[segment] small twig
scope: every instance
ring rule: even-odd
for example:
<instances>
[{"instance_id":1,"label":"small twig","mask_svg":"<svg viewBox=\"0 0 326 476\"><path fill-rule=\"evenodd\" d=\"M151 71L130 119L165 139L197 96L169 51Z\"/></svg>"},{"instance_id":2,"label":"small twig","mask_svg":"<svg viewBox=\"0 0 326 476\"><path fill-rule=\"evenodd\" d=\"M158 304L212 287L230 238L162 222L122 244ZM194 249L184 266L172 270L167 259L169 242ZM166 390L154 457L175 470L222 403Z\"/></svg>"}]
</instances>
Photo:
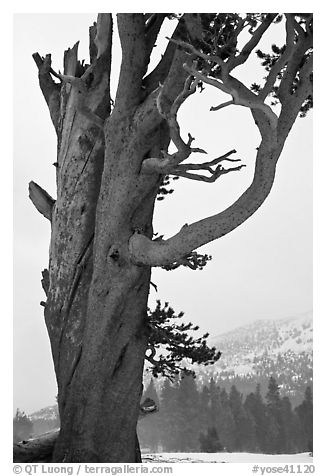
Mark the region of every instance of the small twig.
<instances>
[{"instance_id":1,"label":"small twig","mask_svg":"<svg viewBox=\"0 0 326 476\"><path fill-rule=\"evenodd\" d=\"M159 362L154 359L154 358L156 354L156 350L154 346L155 345L148 345L147 351L148 350L152 351L151 352L151 354L149 356L145 354L145 359L150 362L153 366L156 366Z\"/></svg>"},{"instance_id":2,"label":"small twig","mask_svg":"<svg viewBox=\"0 0 326 476\"><path fill-rule=\"evenodd\" d=\"M197 164L180 164L169 172L171 173L169 174L200 181L203 181L211 183L216 181L218 177L232 171L236 171L240 169L246 165L242 164L234 168L224 169L220 164L224 161L235 162L239 162L241 159L230 159L229 156L234 153L236 153L236 149L233 149L221 156L214 159L210 161ZM204 170L208 171L211 175L210 177L200 174L195 174L188 172L193 170ZM217 168L213 169L214 165Z\"/></svg>"},{"instance_id":3,"label":"small twig","mask_svg":"<svg viewBox=\"0 0 326 476\"><path fill-rule=\"evenodd\" d=\"M197 170L209 168L225 160L232 162L237 162L241 160L239 159L231 159L228 157L232 154L236 153L236 149L233 149L223 155L216 158L210 161L198 164L180 164L178 165L178 169L190 169Z\"/></svg>"},{"instance_id":4,"label":"small twig","mask_svg":"<svg viewBox=\"0 0 326 476\"><path fill-rule=\"evenodd\" d=\"M150 282L150 286L151 284L154 288L156 292L158 292L158 288L156 284L151 281Z\"/></svg>"},{"instance_id":5,"label":"small twig","mask_svg":"<svg viewBox=\"0 0 326 476\"><path fill-rule=\"evenodd\" d=\"M216 111L221 109L230 105L234 105L235 104L233 98L232 100L219 104L221 105L216 106L212 106L210 109L210 111Z\"/></svg>"},{"instance_id":6,"label":"small twig","mask_svg":"<svg viewBox=\"0 0 326 476\"><path fill-rule=\"evenodd\" d=\"M205 176L200 174L195 174L185 171L176 171L171 172L171 175L174 175L186 178L193 180L202 181L209 183L213 183L214 182L222 175L229 173L229 172L238 171L247 165L243 164L239 165L239 166L227 169L225 169L219 165L216 168L213 172L210 177Z\"/></svg>"}]
</instances>

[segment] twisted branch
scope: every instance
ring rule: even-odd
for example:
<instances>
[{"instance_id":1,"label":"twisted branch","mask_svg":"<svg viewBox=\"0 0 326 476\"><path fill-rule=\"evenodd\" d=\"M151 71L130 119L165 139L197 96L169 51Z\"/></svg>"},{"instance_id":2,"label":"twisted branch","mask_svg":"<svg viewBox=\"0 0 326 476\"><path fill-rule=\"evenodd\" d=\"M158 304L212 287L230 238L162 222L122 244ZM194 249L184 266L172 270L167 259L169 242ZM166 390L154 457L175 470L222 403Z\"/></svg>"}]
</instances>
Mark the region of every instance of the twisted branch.
<instances>
[{"instance_id":1,"label":"twisted branch","mask_svg":"<svg viewBox=\"0 0 326 476\"><path fill-rule=\"evenodd\" d=\"M249 89L241 82L229 74L221 81L207 76L202 72L198 71L193 67L184 66L186 71L193 75L198 79L219 89L224 92L228 93L232 96L232 100L215 107L211 107L210 111L215 111L231 104L240 105L255 110L261 110L269 120L271 127L275 130L277 126L277 122L278 118L271 108L271 107L264 103L263 99L258 96Z\"/></svg>"},{"instance_id":2,"label":"twisted branch","mask_svg":"<svg viewBox=\"0 0 326 476\"><path fill-rule=\"evenodd\" d=\"M198 72L198 62L194 61L191 66L189 61L182 66L189 76L184 88L188 94L191 87L201 81L211 85L230 95L232 99L212 109L217 110L232 104L240 105L249 108L261 135L261 142L257 150L254 176L251 184L235 202L223 211L182 228L178 233L166 240L153 241L144 235L135 232L129 239L129 252L134 264L146 266L172 266L196 249L231 232L253 215L265 201L273 185L277 162L282 151L287 136L306 98L311 94L312 82L311 74L312 66L312 57L309 50L312 46L312 31L307 26L305 32L298 23L293 22L296 38L294 38L291 27L292 16L287 16L287 44L284 54L271 70L261 94L256 94L229 73L234 67L244 63L262 35L263 31L273 19L266 15L264 25L258 28L238 57L232 56L225 62L215 54L211 57L184 42L176 43L191 54L185 55L187 60L192 60L191 55L196 55L207 63ZM170 108L170 114L164 113L170 129L177 136L175 142L178 152L173 156L163 153L161 158L151 158L143 161L143 169L150 173L174 174L195 180L212 181L222 174L232 170L239 170L243 165L225 171L218 160L196 164L181 163L189 156L191 147L188 140L188 149L182 140L176 117L178 103ZM280 71L283 75L280 84L278 95L282 104L280 118L275 114L271 107L264 103L264 99L273 87ZM191 171L202 170L210 173L212 177L202 176ZM299 73L299 81L293 92L293 83ZM218 65L211 67L212 61ZM222 160L232 160L226 156Z\"/></svg>"},{"instance_id":3,"label":"twisted branch","mask_svg":"<svg viewBox=\"0 0 326 476\"><path fill-rule=\"evenodd\" d=\"M221 57L215 54L205 54L200 51L187 42L170 39L170 41L174 43L193 54L205 60L207 64L208 71L211 71L210 63L215 62L219 67L218 79L209 76L209 72L203 70L198 72L197 67L197 62L193 61L192 67L184 64L185 69L189 75L195 78L194 82L199 81L209 84L232 96L232 100L223 103L211 108L212 111L216 111L233 104L244 106L249 108L253 111L258 110L262 111L267 119L271 128L276 132L278 118L271 108L271 107L264 103L264 99L271 90L274 83L273 76L278 73L276 68L275 68L266 83L263 91L260 96L254 93L238 80L230 75L230 71L247 60L254 47L257 45L263 34L272 22L276 15L274 14L269 14L261 25L257 29L249 41L238 56L232 55L225 63ZM286 56L277 67L282 67L282 61L286 62ZM291 51L286 54L291 55Z\"/></svg>"},{"instance_id":4,"label":"twisted branch","mask_svg":"<svg viewBox=\"0 0 326 476\"><path fill-rule=\"evenodd\" d=\"M180 136L180 128L177 119L177 114L180 107L187 98L195 92L199 79L194 80L191 74L186 79L183 90L177 97L168 111L164 110L162 93L164 86L160 86L160 91L157 97L157 107L160 114L167 122L169 126L171 138L178 151L173 154L162 151L162 158L149 158L145 159L142 165L142 171L146 173L158 173L164 175L174 175L194 180L203 181L211 183L216 181L218 177L232 171L240 170L244 165L226 169L219 164L225 160L238 163L239 159L229 159L228 156L237 151L232 150L221 156L210 161L197 164L190 164L182 163L189 157L191 153L206 153L206 151L200 148L194 148L190 146L194 140L190 133L186 144ZM190 173L190 170L206 171L210 173L210 176Z\"/></svg>"},{"instance_id":5,"label":"twisted branch","mask_svg":"<svg viewBox=\"0 0 326 476\"><path fill-rule=\"evenodd\" d=\"M169 111L164 111L162 93L163 95L163 85L160 85L160 91L157 97L157 107L160 114L167 122L169 126L171 139L178 150L176 153L171 155L167 154L165 158L169 158L169 164L174 166L185 160L192 152L207 153L202 149L194 149L190 147L194 139L189 133L188 136L188 141L186 144L181 137L180 132L180 127L177 120L177 115L178 111L181 106L189 96L195 93L198 84L198 80L193 81L193 77L188 76L185 81L183 89L175 99Z\"/></svg>"}]
</instances>

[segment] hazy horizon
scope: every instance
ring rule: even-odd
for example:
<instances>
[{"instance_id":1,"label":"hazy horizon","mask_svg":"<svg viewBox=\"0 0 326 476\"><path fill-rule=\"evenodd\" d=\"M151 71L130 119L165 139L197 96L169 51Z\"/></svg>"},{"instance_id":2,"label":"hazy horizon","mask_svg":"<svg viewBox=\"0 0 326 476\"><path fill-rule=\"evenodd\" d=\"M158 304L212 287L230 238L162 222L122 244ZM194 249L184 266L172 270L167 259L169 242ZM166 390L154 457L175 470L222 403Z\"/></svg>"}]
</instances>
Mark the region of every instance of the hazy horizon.
<instances>
[{"instance_id":1,"label":"hazy horizon","mask_svg":"<svg viewBox=\"0 0 326 476\"><path fill-rule=\"evenodd\" d=\"M309 315L309 319L313 319L313 311L307 311L302 313L301 313L294 316L288 316L280 318L274 319L257 319L253 321L247 323L240 326L237 326L228 330L228 331L224 332L214 335L210 335L208 339L209 342L211 340L214 345L214 339L221 336L225 334L231 334L241 328L249 326L254 323L258 321L274 321L274 322L298 319L303 318L303 317L308 319ZM33 410L28 413L29 412L26 413L30 415L39 412L40 411L49 406L57 405L56 404L55 400L52 404L46 405L39 408ZM15 409L14 414L16 410L17 409ZM146 390L146 385L145 388Z\"/></svg>"}]
</instances>

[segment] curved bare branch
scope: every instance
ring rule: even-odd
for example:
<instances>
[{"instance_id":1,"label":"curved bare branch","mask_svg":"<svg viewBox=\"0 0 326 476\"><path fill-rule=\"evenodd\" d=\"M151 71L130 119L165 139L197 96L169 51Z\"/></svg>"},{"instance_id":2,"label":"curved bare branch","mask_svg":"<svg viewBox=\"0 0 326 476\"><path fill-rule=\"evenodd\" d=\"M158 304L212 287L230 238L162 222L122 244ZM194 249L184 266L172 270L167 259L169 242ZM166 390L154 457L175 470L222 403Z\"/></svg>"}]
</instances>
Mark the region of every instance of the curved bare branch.
<instances>
[{"instance_id":1,"label":"curved bare branch","mask_svg":"<svg viewBox=\"0 0 326 476\"><path fill-rule=\"evenodd\" d=\"M232 96L232 100L211 108L212 112L232 104L239 105L250 108L253 111L259 110L259 111L263 112L269 123L272 131L276 131L278 118L270 106L264 103L263 99L248 89L244 84L234 77L230 75L223 75L223 80L221 81L217 79L209 77L202 72L196 70L193 66L191 67L184 65L185 69L196 78L219 89L224 92L229 94Z\"/></svg>"},{"instance_id":2,"label":"curved bare branch","mask_svg":"<svg viewBox=\"0 0 326 476\"><path fill-rule=\"evenodd\" d=\"M136 233L131 236L129 243L129 250L133 261L139 265L156 266L164 266L180 260L184 256L199 247L223 236L236 228L245 221L260 207L267 197L273 185L277 160L282 149L280 145L272 149L266 144L262 143L257 154L255 173L252 183L236 202L222 212L189 225L183 226L179 232L168 240L152 241L143 235Z\"/></svg>"}]
</instances>

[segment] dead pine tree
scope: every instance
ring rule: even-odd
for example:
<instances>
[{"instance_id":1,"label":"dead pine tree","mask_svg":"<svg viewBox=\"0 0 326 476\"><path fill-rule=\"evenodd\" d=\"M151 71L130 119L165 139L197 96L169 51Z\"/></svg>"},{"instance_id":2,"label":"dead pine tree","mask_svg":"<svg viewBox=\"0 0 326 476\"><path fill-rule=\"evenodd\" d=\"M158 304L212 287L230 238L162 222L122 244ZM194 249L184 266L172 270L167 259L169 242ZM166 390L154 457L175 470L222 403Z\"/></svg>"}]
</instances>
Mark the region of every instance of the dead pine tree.
<instances>
[{"instance_id":1,"label":"dead pine tree","mask_svg":"<svg viewBox=\"0 0 326 476\"><path fill-rule=\"evenodd\" d=\"M46 296L44 307L45 320L50 340L58 388L58 399L61 427L52 456L53 462L140 462L136 430L142 387L143 368L150 337L147 308L152 266L173 269L180 265L196 268L200 259L195 249L232 231L250 217L263 203L272 188L276 165L287 137L298 115L304 115L312 105L312 14L194 14L130 13L117 15L117 28L122 50L119 80L114 103L110 93L112 30L113 16L102 12L89 32L90 65L78 60L78 44L65 52L63 73L53 70L50 55L33 54L38 70L40 87L47 103L58 141L56 169L57 198L53 198L35 182L29 184L30 197L35 206L51 223L51 238L48 270L44 270L42 283ZM182 104L203 85L220 90L229 95L229 101L212 107L214 111L231 106L248 107L261 136L252 183L234 203L222 212L182 227L176 235L165 240L154 238L152 222L156 199L167 177L214 182L226 174L240 170L245 164L239 164L233 151L215 151L219 158L187 162L192 153L204 154L203 149L193 147L193 136L181 137L177 113ZM236 79L233 72L254 54L264 33L277 21L282 21L286 32L286 42L269 54L257 51L267 71L263 83L248 86ZM161 58L151 72L147 73L149 62L164 21L175 21L175 29ZM277 110L270 105L270 97L280 105ZM169 154L170 140L177 151Z\"/></svg>"}]
</instances>

